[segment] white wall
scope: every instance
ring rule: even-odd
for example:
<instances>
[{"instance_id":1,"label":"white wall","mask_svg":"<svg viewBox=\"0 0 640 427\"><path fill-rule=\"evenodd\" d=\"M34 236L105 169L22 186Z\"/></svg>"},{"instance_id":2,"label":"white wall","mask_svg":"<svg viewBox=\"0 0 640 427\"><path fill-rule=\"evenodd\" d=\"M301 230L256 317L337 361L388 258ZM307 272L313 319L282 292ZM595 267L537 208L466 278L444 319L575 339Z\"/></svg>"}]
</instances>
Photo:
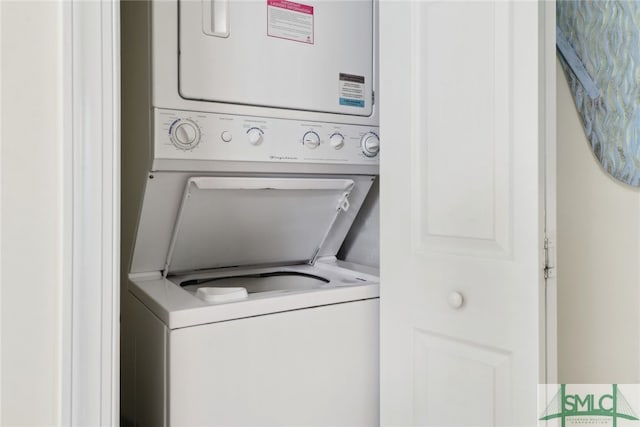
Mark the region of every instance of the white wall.
<instances>
[{"instance_id":1,"label":"white wall","mask_svg":"<svg viewBox=\"0 0 640 427\"><path fill-rule=\"evenodd\" d=\"M558 321L559 383L635 383L640 381L639 324L640 249L640 191L615 181L603 171L591 151L574 104L562 69L557 65L557 186L558 240L557 244L558 286Z\"/></svg>"},{"instance_id":2,"label":"white wall","mask_svg":"<svg viewBox=\"0 0 640 427\"><path fill-rule=\"evenodd\" d=\"M61 229L62 187L61 166L62 146L62 2L19 2L1 1L0 5L1 53L1 139L0 164L1 178L0 197L1 263L0 279L1 303L0 307L1 409L0 426L18 425L45 426L58 424L59 412L60 293L62 284L62 234Z\"/></svg>"}]
</instances>

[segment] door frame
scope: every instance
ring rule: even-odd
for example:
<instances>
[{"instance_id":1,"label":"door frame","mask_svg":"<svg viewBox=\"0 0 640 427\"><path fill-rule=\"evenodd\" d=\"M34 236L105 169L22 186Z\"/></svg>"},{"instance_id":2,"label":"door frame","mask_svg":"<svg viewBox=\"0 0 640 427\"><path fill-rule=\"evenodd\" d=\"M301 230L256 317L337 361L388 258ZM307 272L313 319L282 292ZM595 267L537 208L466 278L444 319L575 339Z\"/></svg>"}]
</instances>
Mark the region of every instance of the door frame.
<instances>
[{"instance_id":1,"label":"door frame","mask_svg":"<svg viewBox=\"0 0 640 427\"><path fill-rule=\"evenodd\" d=\"M62 7L63 37L63 173L63 251L61 255L64 280L61 293L60 364L60 425L115 425L119 423L119 327L120 155L120 1L101 0L97 2L64 2Z\"/></svg>"},{"instance_id":2,"label":"door frame","mask_svg":"<svg viewBox=\"0 0 640 427\"><path fill-rule=\"evenodd\" d=\"M544 302L540 316L545 322L541 327L545 341L541 347L546 351L541 356L541 383L553 384L558 382L557 306L556 249L557 236L556 187L557 178L556 167L556 14L556 0L550 0L541 3L541 9L540 13L543 19L540 59L542 63L541 69L544 81L541 86L543 102L539 103L544 110L540 112L542 141L541 150L544 182L542 186L544 193L541 206L544 206L544 223L542 228L546 237L551 243L552 248L548 253L548 264L553 267L553 272L545 281L540 302Z\"/></svg>"}]
</instances>

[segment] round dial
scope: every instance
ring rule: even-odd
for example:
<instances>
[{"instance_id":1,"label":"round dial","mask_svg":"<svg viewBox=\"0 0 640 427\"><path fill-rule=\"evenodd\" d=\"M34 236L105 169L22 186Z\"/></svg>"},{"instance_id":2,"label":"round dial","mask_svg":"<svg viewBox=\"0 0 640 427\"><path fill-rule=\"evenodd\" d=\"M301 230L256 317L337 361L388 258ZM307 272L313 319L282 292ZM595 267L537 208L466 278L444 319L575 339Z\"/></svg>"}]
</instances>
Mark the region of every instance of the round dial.
<instances>
[{"instance_id":1,"label":"round dial","mask_svg":"<svg viewBox=\"0 0 640 427\"><path fill-rule=\"evenodd\" d=\"M344 136L339 133L335 133L330 136L330 140L329 141L332 147L336 149L341 149L344 145Z\"/></svg>"},{"instance_id":2,"label":"round dial","mask_svg":"<svg viewBox=\"0 0 640 427\"><path fill-rule=\"evenodd\" d=\"M252 128L247 131L247 137L250 144L254 145L258 145L262 143L263 139L263 132L261 129L257 128Z\"/></svg>"},{"instance_id":3,"label":"round dial","mask_svg":"<svg viewBox=\"0 0 640 427\"><path fill-rule=\"evenodd\" d=\"M361 140L361 147L364 154L368 157L375 157L379 153L380 145L379 137L375 134L370 132L364 135Z\"/></svg>"},{"instance_id":4,"label":"round dial","mask_svg":"<svg viewBox=\"0 0 640 427\"><path fill-rule=\"evenodd\" d=\"M225 142L229 142L232 140L232 136L231 132L227 131L223 131L221 134L221 139Z\"/></svg>"},{"instance_id":5,"label":"round dial","mask_svg":"<svg viewBox=\"0 0 640 427\"><path fill-rule=\"evenodd\" d=\"M319 135L315 132L311 131L309 131L305 133L305 134L302 141L303 145L309 148L313 149L317 148L320 144L320 139Z\"/></svg>"},{"instance_id":6,"label":"round dial","mask_svg":"<svg viewBox=\"0 0 640 427\"><path fill-rule=\"evenodd\" d=\"M197 146L200 141L200 130L196 123L185 119L181 119L173 123L171 130L171 142L178 148L184 150L188 150Z\"/></svg>"}]
</instances>

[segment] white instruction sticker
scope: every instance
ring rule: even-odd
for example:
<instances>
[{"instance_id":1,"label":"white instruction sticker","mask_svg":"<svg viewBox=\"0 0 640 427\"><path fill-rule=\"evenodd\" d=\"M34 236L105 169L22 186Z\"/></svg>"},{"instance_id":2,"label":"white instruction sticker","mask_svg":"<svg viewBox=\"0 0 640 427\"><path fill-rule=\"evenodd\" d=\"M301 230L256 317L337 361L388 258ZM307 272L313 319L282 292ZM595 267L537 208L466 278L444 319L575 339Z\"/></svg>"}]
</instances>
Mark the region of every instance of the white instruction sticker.
<instances>
[{"instance_id":1,"label":"white instruction sticker","mask_svg":"<svg viewBox=\"0 0 640 427\"><path fill-rule=\"evenodd\" d=\"M314 7L285 0L267 0L267 35L273 37L305 43L314 44Z\"/></svg>"},{"instance_id":2,"label":"white instruction sticker","mask_svg":"<svg viewBox=\"0 0 640 427\"><path fill-rule=\"evenodd\" d=\"M364 108L365 106L365 80L364 76L355 75L343 73L339 73L339 104L345 106Z\"/></svg>"}]
</instances>

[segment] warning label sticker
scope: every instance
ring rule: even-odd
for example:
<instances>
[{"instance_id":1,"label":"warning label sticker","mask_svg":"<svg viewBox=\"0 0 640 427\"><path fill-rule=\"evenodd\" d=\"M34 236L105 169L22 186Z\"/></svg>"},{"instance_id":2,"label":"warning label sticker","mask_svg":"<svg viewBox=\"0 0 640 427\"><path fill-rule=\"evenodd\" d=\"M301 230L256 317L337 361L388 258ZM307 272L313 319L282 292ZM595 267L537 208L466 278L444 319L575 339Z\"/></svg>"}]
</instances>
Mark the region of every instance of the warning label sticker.
<instances>
[{"instance_id":1,"label":"warning label sticker","mask_svg":"<svg viewBox=\"0 0 640 427\"><path fill-rule=\"evenodd\" d=\"M339 105L365 108L365 78L362 76L340 73L339 76Z\"/></svg>"},{"instance_id":2,"label":"warning label sticker","mask_svg":"<svg viewBox=\"0 0 640 427\"><path fill-rule=\"evenodd\" d=\"M314 7L285 0L267 0L267 35L273 37L311 44L314 44Z\"/></svg>"}]
</instances>

